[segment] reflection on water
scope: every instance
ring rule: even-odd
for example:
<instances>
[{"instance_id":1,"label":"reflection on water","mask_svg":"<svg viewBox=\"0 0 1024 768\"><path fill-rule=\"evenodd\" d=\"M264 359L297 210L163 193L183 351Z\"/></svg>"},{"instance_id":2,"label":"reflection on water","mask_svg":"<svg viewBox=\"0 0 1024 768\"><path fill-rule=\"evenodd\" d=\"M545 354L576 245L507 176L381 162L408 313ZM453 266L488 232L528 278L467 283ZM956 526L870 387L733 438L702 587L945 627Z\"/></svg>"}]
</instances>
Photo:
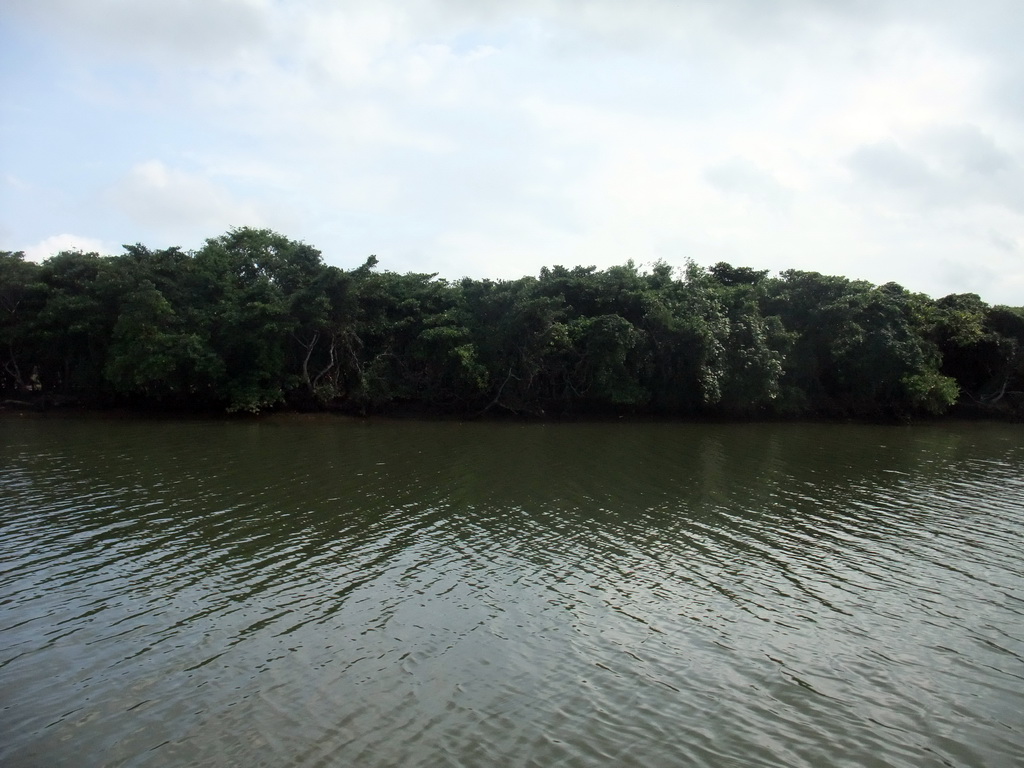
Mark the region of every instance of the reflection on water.
<instances>
[{"instance_id":1,"label":"reflection on water","mask_svg":"<svg viewBox=\"0 0 1024 768\"><path fill-rule=\"evenodd\" d=\"M480 765L1011 766L1024 751L1024 454L1018 427L979 424L907 428L819 425L584 424L554 425L364 422L317 418L253 422L149 421L0 418L0 765Z\"/></svg>"}]
</instances>

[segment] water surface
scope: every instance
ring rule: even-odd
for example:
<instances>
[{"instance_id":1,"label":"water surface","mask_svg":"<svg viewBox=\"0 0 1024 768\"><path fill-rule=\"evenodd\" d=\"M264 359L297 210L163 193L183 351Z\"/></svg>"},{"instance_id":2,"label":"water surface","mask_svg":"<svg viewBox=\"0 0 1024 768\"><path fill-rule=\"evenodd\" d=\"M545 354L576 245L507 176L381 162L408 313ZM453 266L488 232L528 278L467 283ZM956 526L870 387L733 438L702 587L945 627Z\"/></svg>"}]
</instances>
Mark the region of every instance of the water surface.
<instances>
[{"instance_id":1,"label":"water surface","mask_svg":"<svg viewBox=\"0 0 1024 768\"><path fill-rule=\"evenodd\" d=\"M607 766L1014 766L1024 752L1024 451L1019 426L980 424L892 427L832 425L528 424L365 422L326 418L188 422L0 417L0 764L7 766Z\"/></svg>"}]
</instances>

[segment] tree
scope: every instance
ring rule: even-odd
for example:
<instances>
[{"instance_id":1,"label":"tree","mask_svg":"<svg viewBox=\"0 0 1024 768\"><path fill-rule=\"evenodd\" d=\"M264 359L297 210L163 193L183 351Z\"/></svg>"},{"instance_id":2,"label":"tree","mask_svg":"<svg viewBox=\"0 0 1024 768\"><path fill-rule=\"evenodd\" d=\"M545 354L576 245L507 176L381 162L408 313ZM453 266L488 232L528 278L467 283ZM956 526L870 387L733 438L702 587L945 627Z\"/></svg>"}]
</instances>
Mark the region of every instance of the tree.
<instances>
[{"instance_id":1,"label":"tree","mask_svg":"<svg viewBox=\"0 0 1024 768\"><path fill-rule=\"evenodd\" d=\"M0 391L7 389L26 391L37 385L32 381L32 372L39 365L38 350L33 344L33 328L35 320L45 298L45 287L40 278L40 265L25 261L23 252L0 251Z\"/></svg>"},{"instance_id":2,"label":"tree","mask_svg":"<svg viewBox=\"0 0 1024 768\"><path fill-rule=\"evenodd\" d=\"M103 372L112 330L117 318L118 297L115 284L106 279L111 268L111 260L94 253L63 251L44 262L38 275L45 288L45 300L37 316L34 330L39 346L39 370L43 386L71 395L93 397L105 392Z\"/></svg>"},{"instance_id":3,"label":"tree","mask_svg":"<svg viewBox=\"0 0 1024 768\"><path fill-rule=\"evenodd\" d=\"M324 264L319 250L266 229L240 228L211 239L196 253L130 244L119 257L66 251L37 266L18 253L0 252L0 390L39 388L96 401L254 412L284 404L298 408L341 408L364 412L413 408L464 414L504 411L523 415L620 412L751 415L768 414L892 417L945 413L955 400L1011 414L1024 412L1024 309L988 306L972 293L933 300L892 283L881 286L795 269L770 278L765 271L719 263L707 269L690 262L679 276L666 262L656 262L646 273L631 261L612 267L544 267L538 276L508 281L438 279L437 274L380 272L374 256L350 272Z\"/></svg>"},{"instance_id":4,"label":"tree","mask_svg":"<svg viewBox=\"0 0 1024 768\"><path fill-rule=\"evenodd\" d=\"M199 305L195 316L200 338L208 339L214 353L223 364L216 388L228 411L258 412L283 401L288 391L302 384L301 363L309 352L308 343L296 338L299 322L294 313L297 301L322 271L321 255L314 248L265 229L240 228L208 241L195 256Z\"/></svg>"},{"instance_id":5,"label":"tree","mask_svg":"<svg viewBox=\"0 0 1024 768\"><path fill-rule=\"evenodd\" d=\"M119 394L146 401L163 402L201 406L212 400L217 383L224 373L224 364L201 335L184 327L170 303L150 281L144 280L124 298L116 324L113 328L104 375Z\"/></svg>"}]
</instances>

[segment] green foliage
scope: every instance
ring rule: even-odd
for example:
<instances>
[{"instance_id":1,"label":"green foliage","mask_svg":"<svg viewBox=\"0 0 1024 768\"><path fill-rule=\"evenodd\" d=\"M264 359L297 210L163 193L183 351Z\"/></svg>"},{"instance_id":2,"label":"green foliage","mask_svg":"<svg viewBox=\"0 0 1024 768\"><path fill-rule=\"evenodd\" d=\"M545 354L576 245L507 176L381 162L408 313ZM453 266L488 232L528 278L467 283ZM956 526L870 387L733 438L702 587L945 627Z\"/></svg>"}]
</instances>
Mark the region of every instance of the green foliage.
<instances>
[{"instance_id":1,"label":"green foliage","mask_svg":"<svg viewBox=\"0 0 1024 768\"><path fill-rule=\"evenodd\" d=\"M146 281L122 302L120 314L113 330L104 376L117 392L128 397L182 403L194 400L201 395L209 396L224 375L224 366L205 338L184 326L167 300L150 282Z\"/></svg>"},{"instance_id":2,"label":"green foliage","mask_svg":"<svg viewBox=\"0 0 1024 768\"><path fill-rule=\"evenodd\" d=\"M42 385L49 390L70 393L82 391L100 393L105 391L103 372L108 347L117 317L118 287L112 279L112 261L97 254L65 251L51 258L42 265L39 276L44 288L45 299L34 319L32 331L37 345L37 364L32 367L39 369Z\"/></svg>"},{"instance_id":3,"label":"green foliage","mask_svg":"<svg viewBox=\"0 0 1024 768\"><path fill-rule=\"evenodd\" d=\"M901 382L907 394L909 402L914 409L933 415L940 415L946 412L956 401L960 393L960 388L954 379L940 374L934 371L927 371L922 373L905 376Z\"/></svg>"},{"instance_id":4,"label":"green foliage","mask_svg":"<svg viewBox=\"0 0 1024 768\"><path fill-rule=\"evenodd\" d=\"M600 403L608 403L618 405L639 405L647 400L647 392L638 380L638 367L635 360L637 351L642 345L643 335L631 322L616 314L607 314L592 318L581 317L572 322L569 332L569 339L578 353L573 373L573 385L574 391Z\"/></svg>"},{"instance_id":5,"label":"green foliage","mask_svg":"<svg viewBox=\"0 0 1024 768\"><path fill-rule=\"evenodd\" d=\"M45 286L41 283L39 265L25 261L23 252L0 252L0 390L29 391L36 385L32 378L32 362L38 364L38 351L33 344L33 326L45 296Z\"/></svg>"},{"instance_id":6,"label":"green foliage","mask_svg":"<svg viewBox=\"0 0 1024 768\"><path fill-rule=\"evenodd\" d=\"M735 267L725 262L719 262L707 270L713 278L725 286L731 287L743 285L755 285L763 281L768 276L768 270L757 271L747 267Z\"/></svg>"},{"instance_id":7,"label":"green foliage","mask_svg":"<svg viewBox=\"0 0 1024 768\"><path fill-rule=\"evenodd\" d=\"M777 275L721 262L707 269L690 261L679 274L669 265L658 261L646 271L631 261L610 268L553 266L537 276L508 281L438 279L436 275L379 271L376 256L349 271L325 264L318 250L265 229L239 228L207 241L196 253L131 245L114 258L66 251L38 266L17 253L0 253L0 388L9 392L47 392L97 401L253 413L277 407L342 409L362 413L411 409L467 415L500 412L533 416L587 413L643 413L673 415L906 417L943 414L956 404L1024 415L1024 309L990 307L971 293L934 300L901 288L794 270Z\"/></svg>"}]
</instances>

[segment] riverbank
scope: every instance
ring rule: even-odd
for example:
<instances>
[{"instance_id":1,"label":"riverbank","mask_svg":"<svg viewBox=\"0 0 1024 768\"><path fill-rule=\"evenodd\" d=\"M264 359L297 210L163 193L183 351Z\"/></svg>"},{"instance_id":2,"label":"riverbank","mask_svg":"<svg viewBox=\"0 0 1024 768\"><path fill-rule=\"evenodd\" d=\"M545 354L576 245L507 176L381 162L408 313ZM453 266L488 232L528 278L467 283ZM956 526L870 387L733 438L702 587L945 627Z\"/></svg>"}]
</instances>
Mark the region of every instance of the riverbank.
<instances>
[{"instance_id":1,"label":"riverbank","mask_svg":"<svg viewBox=\"0 0 1024 768\"><path fill-rule=\"evenodd\" d=\"M187 409L155 405L133 406L88 402L80 398L53 396L32 393L29 397L0 399L0 413L59 416L64 415L121 418L248 420L282 419L321 421L327 419L456 421L586 423L611 423L618 422L641 423L784 423L887 424L898 425L989 421L1007 423L1024 423L1024 406L1014 409L1015 401L992 405L969 402L956 403L946 414L913 416L886 414L855 415L836 412L781 413L765 411L741 414L704 413L664 414L636 409L616 411L590 411L566 413L518 413L507 411L462 413L416 406L395 407L362 413L340 408L304 409L282 406L266 409L258 413L244 412L229 413L222 409L206 408Z\"/></svg>"}]
</instances>

